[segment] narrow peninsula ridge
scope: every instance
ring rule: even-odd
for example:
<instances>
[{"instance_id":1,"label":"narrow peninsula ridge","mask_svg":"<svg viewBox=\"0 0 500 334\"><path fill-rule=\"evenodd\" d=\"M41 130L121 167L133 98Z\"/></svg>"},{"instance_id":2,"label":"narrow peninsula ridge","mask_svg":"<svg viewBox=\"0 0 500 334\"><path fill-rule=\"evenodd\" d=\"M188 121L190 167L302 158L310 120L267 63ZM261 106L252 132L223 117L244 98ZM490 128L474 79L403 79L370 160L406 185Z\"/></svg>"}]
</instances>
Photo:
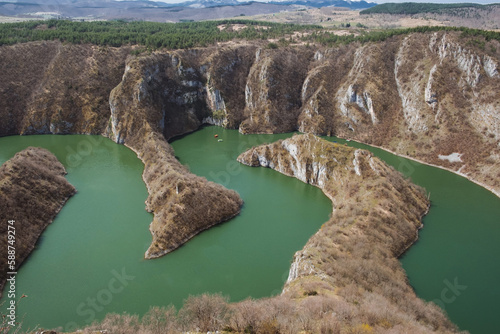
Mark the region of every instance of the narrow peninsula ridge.
<instances>
[{"instance_id":1,"label":"narrow peninsula ridge","mask_svg":"<svg viewBox=\"0 0 500 334\"><path fill-rule=\"evenodd\" d=\"M45 149L30 147L18 153L11 159L0 166L0 219L2 223L0 227L0 256L4 259L0 276L0 292L6 282L8 272L15 272L33 250L38 239L47 226L51 223L68 199L76 193L76 189L65 179L66 171L64 167L53 154ZM8 244L15 248L15 270L9 267L7 261ZM15 242L9 243L8 230L14 231ZM13 224L8 224L9 220Z\"/></svg>"},{"instance_id":2,"label":"narrow peninsula ridge","mask_svg":"<svg viewBox=\"0 0 500 334\"><path fill-rule=\"evenodd\" d=\"M305 296L320 296L332 300L335 315L352 314L355 305L358 320L366 318L382 332L398 323L402 332L422 333L433 332L449 333L457 330L436 305L424 302L416 296L398 260L399 256L417 240L422 216L426 214L429 207L429 201L423 189L413 184L393 169L367 151L332 143L310 134L305 134L250 149L239 156L238 161L250 166L264 166L319 187L332 200L333 208L331 217L294 257L282 296L300 301ZM350 323L349 319L344 319L346 324Z\"/></svg>"}]
</instances>

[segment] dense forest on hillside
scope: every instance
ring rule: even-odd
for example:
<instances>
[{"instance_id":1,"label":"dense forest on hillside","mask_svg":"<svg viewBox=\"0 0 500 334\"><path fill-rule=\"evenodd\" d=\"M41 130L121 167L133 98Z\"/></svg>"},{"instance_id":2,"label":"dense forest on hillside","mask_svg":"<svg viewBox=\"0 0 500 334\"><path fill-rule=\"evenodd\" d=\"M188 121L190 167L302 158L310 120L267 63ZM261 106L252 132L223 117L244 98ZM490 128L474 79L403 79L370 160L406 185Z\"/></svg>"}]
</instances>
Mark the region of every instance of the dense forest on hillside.
<instances>
[{"instance_id":1,"label":"dense forest on hillside","mask_svg":"<svg viewBox=\"0 0 500 334\"><path fill-rule=\"evenodd\" d=\"M313 34L307 38L323 45L332 46L339 44L345 44L353 42L359 42L363 43L372 42L383 41L393 36L404 35L412 33L420 33L442 31L460 31L462 37L477 37L474 43L482 48L484 48L485 41L494 40L500 41L500 33L496 32L462 27L423 26L421 27L402 29L395 29L374 31L357 36L352 35L340 36L330 32L316 33Z\"/></svg>"},{"instance_id":2,"label":"dense forest on hillside","mask_svg":"<svg viewBox=\"0 0 500 334\"><path fill-rule=\"evenodd\" d=\"M219 42L231 40L238 38L247 40L277 38L295 32L316 30L322 27L311 25L301 25L283 24L245 20L229 20L175 23L162 23L138 21L127 22L122 20L87 22L75 22L64 20L50 20L46 21L33 21L0 25L0 45L40 40L59 40L72 43L90 43L98 45L119 46L128 44L133 45L144 45L155 49L159 48L180 49L210 45ZM225 29L218 28L228 24L245 24L246 28L241 30Z\"/></svg>"},{"instance_id":3,"label":"dense forest on hillside","mask_svg":"<svg viewBox=\"0 0 500 334\"><path fill-rule=\"evenodd\" d=\"M64 20L50 20L46 21L32 21L8 24L0 24L0 45L9 45L31 41L54 40L76 44L83 44L87 43L104 46L140 45L152 49L185 49L195 47L202 47L232 40L277 40L267 45L273 48L299 42L306 43L318 43L329 46L359 42L363 43L381 41L393 36L417 32L442 31L462 31L462 35L480 37L477 42L478 46L492 39L500 41L500 33L496 32L465 28L447 27L421 27L405 29L385 30L366 32L368 31L353 29L353 34L340 36L335 34L335 30L328 30L316 25L302 25L243 20L231 20L173 23L110 21L84 22L75 22ZM239 29L234 29L235 25L239 25ZM355 35L356 30L360 35Z\"/></svg>"},{"instance_id":4,"label":"dense forest on hillside","mask_svg":"<svg viewBox=\"0 0 500 334\"><path fill-rule=\"evenodd\" d=\"M361 11L360 14L397 14L410 15L422 13L449 13L450 10L470 8L476 8L487 9L491 6L497 6L500 4L483 5L472 3L452 3L448 4L436 3L420 3L408 2L406 3L385 3Z\"/></svg>"}]
</instances>

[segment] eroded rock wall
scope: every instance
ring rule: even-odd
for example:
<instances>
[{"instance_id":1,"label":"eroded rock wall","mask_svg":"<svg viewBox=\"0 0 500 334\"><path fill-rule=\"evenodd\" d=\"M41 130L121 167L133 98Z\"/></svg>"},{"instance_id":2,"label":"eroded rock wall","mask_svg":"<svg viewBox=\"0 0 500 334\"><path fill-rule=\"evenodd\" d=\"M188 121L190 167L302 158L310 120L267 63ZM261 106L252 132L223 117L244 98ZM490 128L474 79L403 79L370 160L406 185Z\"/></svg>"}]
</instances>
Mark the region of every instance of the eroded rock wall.
<instances>
[{"instance_id":1,"label":"eroded rock wall","mask_svg":"<svg viewBox=\"0 0 500 334\"><path fill-rule=\"evenodd\" d=\"M145 164L144 178L150 192L146 207L155 213L155 227L163 226L174 220L170 215L178 204L170 194L176 187L174 181L163 182L164 186L154 185L157 176L175 172L177 176L168 178L192 182L196 178L178 163L165 140L197 129L202 124L217 124L246 133L274 133L296 130L323 135L336 135L383 147L397 153L456 171L500 194L500 76L498 72L500 47L498 41L491 41L483 48L477 47L471 37L462 37L458 32L438 32L394 37L382 42L341 46L334 48L299 46L268 49L258 42L238 43L189 50L161 51L130 56L131 47L113 48L45 42L29 43L0 47L0 135L47 133L80 133L103 134L134 149ZM204 223L196 224L190 230L197 231L210 226L218 219L225 220L237 213L241 202L233 193L217 188L224 198L224 209ZM213 194L216 186L197 178L196 183L202 194ZM180 209L175 219L179 221L191 220L188 210ZM215 197L207 202L207 208L213 205ZM178 240L165 248L172 249Z\"/></svg>"},{"instance_id":2,"label":"eroded rock wall","mask_svg":"<svg viewBox=\"0 0 500 334\"><path fill-rule=\"evenodd\" d=\"M232 217L239 213L242 201L237 193L222 186L190 173L175 157L172 149L165 139L180 134L197 129L201 125L201 121L207 114L205 99L203 69L188 66L189 62L174 53L169 53L134 59L128 62L122 82L112 91L110 98L111 116L107 133L115 141L126 145L133 149L144 163L145 167L143 175L149 194L146 204L146 209L155 215L150 228L154 240L145 255L146 259L164 255L177 248L200 232Z\"/></svg>"},{"instance_id":3,"label":"eroded rock wall","mask_svg":"<svg viewBox=\"0 0 500 334\"><path fill-rule=\"evenodd\" d=\"M146 209L154 213L154 219L150 227L153 237L153 241L145 256L151 258L163 255L177 248L198 233L239 213L242 201L235 192L192 174L175 159L174 154L166 139L195 130L202 124L203 119L210 115L205 88L208 67L200 64L215 51L211 49L153 54L137 58L130 56L131 47L111 48L88 45L74 45L55 42L36 42L0 48L0 67L3 76L0 85L0 135L27 134L73 134L77 133L106 135L118 143L125 144L134 150L145 164L143 177L150 195L146 202Z\"/></svg>"},{"instance_id":4,"label":"eroded rock wall","mask_svg":"<svg viewBox=\"0 0 500 334\"><path fill-rule=\"evenodd\" d=\"M125 66L125 60L130 51L129 47L118 48L64 44L57 42L34 42L0 47L0 70L2 78L0 82L0 136L19 134L43 134L47 133L62 134L101 134L106 127L110 116L110 111L108 101L110 92L120 82Z\"/></svg>"},{"instance_id":5,"label":"eroded rock wall","mask_svg":"<svg viewBox=\"0 0 500 334\"><path fill-rule=\"evenodd\" d=\"M452 32L438 32L425 34L418 33L389 39L383 42L361 45L353 44L332 49L317 48L314 53L287 48L276 50L258 49L244 89L245 93L244 119L239 126L240 132L247 133L281 132L295 130L322 135L335 135L382 147L396 153L456 171L500 194L500 103L500 77L498 70L500 59L498 42L494 41L482 49L475 46L473 40ZM454 153L460 154L461 159L450 160L441 158Z\"/></svg>"}]
</instances>

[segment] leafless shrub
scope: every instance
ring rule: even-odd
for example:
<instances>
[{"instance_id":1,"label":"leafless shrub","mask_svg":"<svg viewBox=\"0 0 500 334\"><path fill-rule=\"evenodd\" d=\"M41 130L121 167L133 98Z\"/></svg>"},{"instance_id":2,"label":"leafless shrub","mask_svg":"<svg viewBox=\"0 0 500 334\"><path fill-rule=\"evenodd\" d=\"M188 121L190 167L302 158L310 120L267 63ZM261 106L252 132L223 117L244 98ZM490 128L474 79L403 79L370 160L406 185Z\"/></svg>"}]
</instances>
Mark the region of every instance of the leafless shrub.
<instances>
[{"instance_id":1,"label":"leafless shrub","mask_svg":"<svg viewBox=\"0 0 500 334\"><path fill-rule=\"evenodd\" d=\"M232 305L232 312L229 321L229 326L238 332L256 333L259 326L260 321L263 317L263 310L260 303L252 299L248 299L239 303Z\"/></svg>"},{"instance_id":2,"label":"leafless shrub","mask_svg":"<svg viewBox=\"0 0 500 334\"><path fill-rule=\"evenodd\" d=\"M317 326L317 332L323 334L340 334L341 332L341 322L340 322L333 317L324 317L326 318L320 320Z\"/></svg>"},{"instance_id":3,"label":"leafless shrub","mask_svg":"<svg viewBox=\"0 0 500 334\"><path fill-rule=\"evenodd\" d=\"M174 306L166 307L160 307L156 306L151 308L142 318L141 325L141 332L151 334L166 334L175 333L179 331L177 318L177 313Z\"/></svg>"},{"instance_id":4,"label":"leafless shrub","mask_svg":"<svg viewBox=\"0 0 500 334\"><path fill-rule=\"evenodd\" d=\"M134 334L139 333L140 328L140 324L139 317L136 315L110 313L100 322L92 325L84 329L84 333L90 334L99 331L104 330L109 333L130 334Z\"/></svg>"},{"instance_id":5,"label":"leafless shrub","mask_svg":"<svg viewBox=\"0 0 500 334\"><path fill-rule=\"evenodd\" d=\"M179 312L179 317L185 329L195 329L204 332L221 330L225 323L228 313L228 298L218 294L213 295L207 294L203 294L200 296L191 296L187 298Z\"/></svg>"}]
</instances>

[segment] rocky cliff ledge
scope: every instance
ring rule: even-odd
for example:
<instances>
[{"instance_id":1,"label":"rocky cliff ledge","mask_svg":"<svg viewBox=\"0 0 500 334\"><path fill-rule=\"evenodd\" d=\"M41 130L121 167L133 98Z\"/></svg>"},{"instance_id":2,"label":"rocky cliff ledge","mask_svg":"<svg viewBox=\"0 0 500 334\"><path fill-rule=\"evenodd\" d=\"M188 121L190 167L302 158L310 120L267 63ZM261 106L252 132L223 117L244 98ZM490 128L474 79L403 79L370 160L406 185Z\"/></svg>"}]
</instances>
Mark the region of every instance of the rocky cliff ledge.
<instances>
[{"instance_id":1,"label":"rocky cliff ledge","mask_svg":"<svg viewBox=\"0 0 500 334\"><path fill-rule=\"evenodd\" d=\"M154 219L150 226L153 240L145 255L146 258L156 258L171 252L200 232L237 215L243 202L236 192L192 174L175 158L173 150L164 138L197 129L206 110L200 102L202 80L197 72L188 66L184 66L176 55L167 54L128 61L122 81L111 93L110 98L111 116L107 130L108 135L118 143L122 143L134 150L145 165L143 175L149 194L146 204L147 210L154 213Z\"/></svg>"},{"instance_id":2,"label":"rocky cliff ledge","mask_svg":"<svg viewBox=\"0 0 500 334\"><path fill-rule=\"evenodd\" d=\"M335 135L382 147L396 153L456 171L487 187L500 197L500 168L498 162L500 155L500 78L499 71L500 55L498 42L492 42L487 50L473 47L473 43L454 33L439 32L427 34L413 34L387 40L381 43L355 44L328 49L319 48L312 52L306 49L258 50L244 88L246 101L244 117L239 127L241 132L247 133L299 131L321 135ZM223 91L222 98L227 102L232 97ZM459 159L445 159L455 152Z\"/></svg>"},{"instance_id":3,"label":"rocky cliff ledge","mask_svg":"<svg viewBox=\"0 0 500 334\"><path fill-rule=\"evenodd\" d=\"M417 239L422 217L428 210L429 202L423 189L411 183L400 174L367 151L352 148L323 140L311 134L306 134L250 149L239 156L238 161L250 166L261 166L268 167L321 188L334 204L331 217L309 241L303 249L295 254L283 295L295 299L319 295L335 299L335 315L347 323L351 320L342 317L355 315L361 319L368 318L367 323L376 324L382 333L400 329L414 333L455 331L455 329L442 312L434 304L426 304L415 295L397 258Z\"/></svg>"},{"instance_id":4,"label":"rocky cliff ledge","mask_svg":"<svg viewBox=\"0 0 500 334\"><path fill-rule=\"evenodd\" d=\"M66 170L53 154L44 149L30 147L18 153L11 159L0 166L0 255L2 259L2 269L0 273L0 292L6 282L7 272L16 271L8 268L6 259L8 258L8 245L15 247L16 255L16 270L33 250L38 239L45 228L50 224L69 198L76 193L75 189L64 177ZM8 243L8 230L15 231L15 244ZM11 225L8 221L14 221Z\"/></svg>"}]
</instances>

